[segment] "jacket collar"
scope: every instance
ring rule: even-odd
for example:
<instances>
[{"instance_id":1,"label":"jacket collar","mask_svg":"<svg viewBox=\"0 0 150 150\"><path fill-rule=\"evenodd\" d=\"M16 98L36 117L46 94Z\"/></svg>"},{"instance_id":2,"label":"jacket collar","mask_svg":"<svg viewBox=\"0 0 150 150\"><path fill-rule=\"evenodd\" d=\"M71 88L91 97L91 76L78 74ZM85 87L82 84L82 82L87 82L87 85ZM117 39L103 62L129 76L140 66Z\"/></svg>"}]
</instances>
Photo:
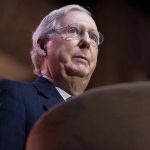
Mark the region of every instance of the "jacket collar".
<instances>
[{"instance_id":1,"label":"jacket collar","mask_svg":"<svg viewBox=\"0 0 150 150\"><path fill-rule=\"evenodd\" d=\"M41 95L42 95L48 99L51 98L49 99L53 99L53 101L59 101L57 102L61 101L59 102L63 101L63 99L59 93L56 89L54 85L47 79L43 77L40 77L34 81L33 84Z\"/></svg>"}]
</instances>

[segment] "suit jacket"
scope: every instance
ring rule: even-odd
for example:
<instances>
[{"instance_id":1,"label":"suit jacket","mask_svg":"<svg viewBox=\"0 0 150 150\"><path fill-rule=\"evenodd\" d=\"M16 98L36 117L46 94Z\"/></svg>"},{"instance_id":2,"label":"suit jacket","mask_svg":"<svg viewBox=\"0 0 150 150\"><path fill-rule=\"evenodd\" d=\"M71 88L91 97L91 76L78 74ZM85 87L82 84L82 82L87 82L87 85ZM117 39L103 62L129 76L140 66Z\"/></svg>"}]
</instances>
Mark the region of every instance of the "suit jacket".
<instances>
[{"instance_id":1,"label":"suit jacket","mask_svg":"<svg viewBox=\"0 0 150 150\"><path fill-rule=\"evenodd\" d=\"M32 83L26 83L14 81L6 80L0 80L0 150L24 150L25 148L25 143L30 130L33 125L42 114L49 108L59 103L64 101L63 99L56 89L52 83L46 79L42 77L41 77Z\"/></svg>"}]
</instances>

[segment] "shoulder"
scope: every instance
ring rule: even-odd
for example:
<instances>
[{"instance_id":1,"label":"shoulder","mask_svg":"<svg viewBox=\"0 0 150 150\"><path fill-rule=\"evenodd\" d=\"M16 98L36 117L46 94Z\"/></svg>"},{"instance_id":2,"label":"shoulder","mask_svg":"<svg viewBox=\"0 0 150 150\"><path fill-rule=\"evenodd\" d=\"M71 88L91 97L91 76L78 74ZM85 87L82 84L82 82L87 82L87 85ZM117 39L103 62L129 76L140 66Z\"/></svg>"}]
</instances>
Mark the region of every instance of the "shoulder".
<instances>
[{"instance_id":1,"label":"shoulder","mask_svg":"<svg viewBox=\"0 0 150 150\"><path fill-rule=\"evenodd\" d=\"M22 91L23 92L25 90L33 88L32 87L32 85L30 83L19 81L10 80L6 79L0 79L0 93L7 92L9 94L11 92L15 92L13 93L17 92L18 93Z\"/></svg>"},{"instance_id":2,"label":"shoulder","mask_svg":"<svg viewBox=\"0 0 150 150\"><path fill-rule=\"evenodd\" d=\"M11 80L7 79L0 79L0 87L3 86L5 87L10 86L16 86L14 85L18 86L21 85L19 86L24 85L29 84L27 82L19 81Z\"/></svg>"},{"instance_id":3,"label":"shoulder","mask_svg":"<svg viewBox=\"0 0 150 150\"><path fill-rule=\"evenodd\" d=\"M21 105L23 106L25 101L23 100L28 99L24 97L27 97L29 92L27 91L33 91L34 89L32 85L32 84L24 82L19 81L15 81L6 79L0 79L0 104L6 104L7 106L10 105L9 107L12 106L15 108Z\"/></svg>"}]
</instances>

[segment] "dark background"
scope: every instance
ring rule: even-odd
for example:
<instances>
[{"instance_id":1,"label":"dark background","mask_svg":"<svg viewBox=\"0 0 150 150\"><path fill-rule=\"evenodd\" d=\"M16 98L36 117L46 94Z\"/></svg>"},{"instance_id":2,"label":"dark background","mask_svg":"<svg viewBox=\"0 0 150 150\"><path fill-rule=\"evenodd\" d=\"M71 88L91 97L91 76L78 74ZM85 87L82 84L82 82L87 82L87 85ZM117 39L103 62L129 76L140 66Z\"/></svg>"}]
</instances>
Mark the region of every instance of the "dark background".
<instances>
[{"instance_id":1,"label":"dark background","mask_svg":"<svg viewBox=\"0 0 150 150\"><path fill-rule=\"evenodd\" d=\"M80 1L76 0L17 0L1 0L0 3L0 78L7 78L11 79L28 81L32 81L35 77L32 72L32 66L29 53L32 47L32 42L31 37L32 33L35 29L43 17L48 14L51 10L55 9L67 4L72 4L74 3L79 4L92 11L93 16L97 24L99 31L103 33L105 40L103 44L99 48L98 64L91 81L87 89L104 85L120 83L125 82L146 81L150 79L150 42L149 38L150 32L150 6L147 0L140 0L136 1L126 0L84 0Z\"/></svg>"}]
</instances>

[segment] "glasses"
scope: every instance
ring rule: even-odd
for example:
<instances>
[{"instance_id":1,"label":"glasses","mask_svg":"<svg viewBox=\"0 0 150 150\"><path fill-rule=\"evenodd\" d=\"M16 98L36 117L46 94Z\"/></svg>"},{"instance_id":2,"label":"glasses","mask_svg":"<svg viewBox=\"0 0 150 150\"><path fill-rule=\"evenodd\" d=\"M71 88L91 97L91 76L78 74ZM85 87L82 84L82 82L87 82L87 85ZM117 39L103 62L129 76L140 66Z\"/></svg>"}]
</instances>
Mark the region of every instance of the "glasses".
<instances>
[{"instance_id":1,"label":"glasses","mask_svg":"<svg viewBox=\"0 0 150 150\"><path fill-rule=\"evenodd\" d=\"M74 24L69 25L62 27L61 27L58 29L54 29L54 33L55 31L56 33L61 35L61 37L65 40L78 40L82 39L85 34L85 30L84 27L79 24L74 23ZM92 31L90 32L88 32L88 37L89 35L90 42L93 46L97 47L104 41L104 37L103 36L100 32Z\"/></svg>"}]
</instances>

